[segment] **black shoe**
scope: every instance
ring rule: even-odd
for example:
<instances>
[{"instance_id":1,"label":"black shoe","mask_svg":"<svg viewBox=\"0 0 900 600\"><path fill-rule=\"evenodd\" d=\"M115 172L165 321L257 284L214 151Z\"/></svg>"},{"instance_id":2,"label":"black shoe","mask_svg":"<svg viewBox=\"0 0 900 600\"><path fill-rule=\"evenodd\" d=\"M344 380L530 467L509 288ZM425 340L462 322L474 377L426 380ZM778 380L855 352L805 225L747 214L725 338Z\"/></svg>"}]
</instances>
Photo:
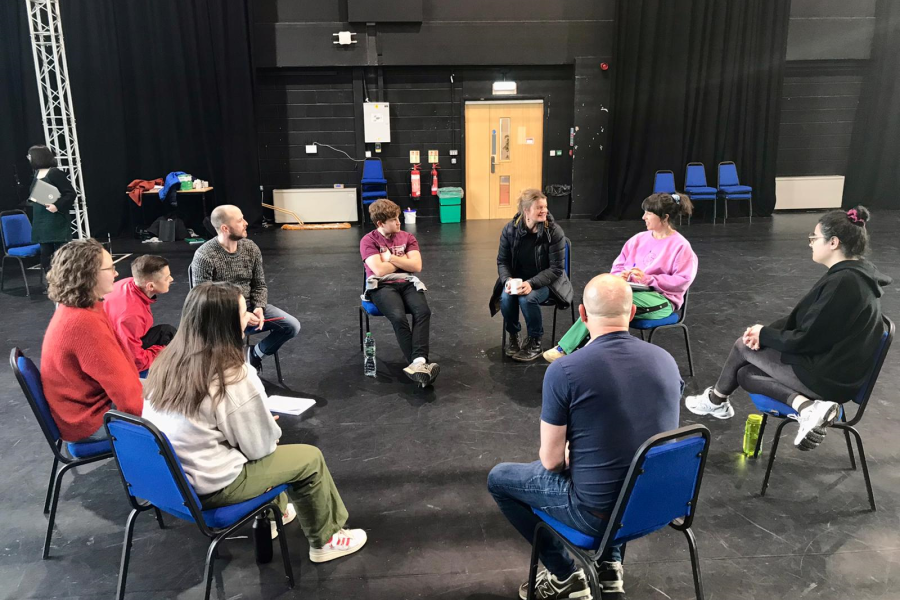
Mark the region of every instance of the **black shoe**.
<instances>
[{"instance_id":1,"label":"black shoe","mask_svg":"<svg viewBox=\"0 0 900 600\"><path fill-rule=\"evenodd\" d=\"M511 357L516 354L521 350L520 342L518 333L511 333L507 332L508 338L507 344L504 350L506 356Z\"/></svg>"},{"instance_id":2,"label":"black shoe","mask_svg":"<svg viewBox=\"0 0 900 600\"><path fill-rule=\"evenodd\" d=\"M600 562L597 566L598 579L600 584L602 600L624 600L625 598L623 578L624 580L624 570L621 562Z\"/></svg>"},{"instance_id":3,"label":"black shoe","mask_svg":"<svg viewBox=\"0 0 900 600\"><path fill-rule=\"evenodd\" d=\"M511 357L514 360L522 362L530 362L542 356L542 343L540 338L533 338L529 336L526 339L519 352Z\"/></svg>"},{"instance_id":4,"label":"black shoe","mask_svg":"<svg viewBox=\"0 0 900 600\"><path fill-rule=\"evenodd\" d=\"M255 369L258 374L262 372L262 359L256 354L255 349L255 345L247 346L246 357L246 362Z\"/></svg>"}]
</instances>

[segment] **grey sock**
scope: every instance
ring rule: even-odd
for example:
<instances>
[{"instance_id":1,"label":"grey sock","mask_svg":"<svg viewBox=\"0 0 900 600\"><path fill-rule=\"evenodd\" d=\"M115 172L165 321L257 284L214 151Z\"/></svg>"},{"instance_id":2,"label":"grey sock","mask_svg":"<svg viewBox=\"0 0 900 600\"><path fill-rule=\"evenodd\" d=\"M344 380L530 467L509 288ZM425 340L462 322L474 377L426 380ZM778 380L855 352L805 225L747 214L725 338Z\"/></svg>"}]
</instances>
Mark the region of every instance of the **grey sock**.
<instances>
[{"instance_id":1,"label":"grey sock","mask_svg":"<svg viewBox=\"0 0 900 600\"><path fill-rule=\"evenodd\" d=\"M722 404L729 399L727 397L722 397L717 394L714 390L714 388L711 388L708 394L708 397L711 402L717 406Z\"/></svg>"},{"instance_id":2,"label":"grey sock","mask_svg":"<svg viewBox=\"0 0 900 600\"><path fill-rule=\"evenodd\" d=\"M253 350L255 355L259 358L262 359L265 355L260 351L259 346L258 344L253 346Z\"/></svg>"}]
</instances>

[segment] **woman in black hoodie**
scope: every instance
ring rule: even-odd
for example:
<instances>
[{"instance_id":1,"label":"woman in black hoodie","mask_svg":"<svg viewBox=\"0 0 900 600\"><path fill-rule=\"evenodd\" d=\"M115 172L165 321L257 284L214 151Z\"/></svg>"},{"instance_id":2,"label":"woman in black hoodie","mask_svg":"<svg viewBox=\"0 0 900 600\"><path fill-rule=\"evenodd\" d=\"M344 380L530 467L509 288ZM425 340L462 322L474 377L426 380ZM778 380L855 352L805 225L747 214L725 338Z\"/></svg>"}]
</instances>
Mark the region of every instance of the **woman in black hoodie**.
<instances>
[{"instance_id":1,"label":"woman in black hoodie","mask_svg":"<svg viewBox=\"0 0 900 600\"><path fill-rule=\"evenodd\" d=\"M518 202L518 212L502 231L497 260L499 276L495 284L489 306L492 317L499 309L503 314L505 327L509 335L509 343L503 351L517 361L531 361L541 356L543 329L540 304L552 297L560 308L568 309L573 299L573 289L565 271L565 233L548 212L546 196L538 189L528 189L523 191ZM520 346L519 340L520 323L519 319L520 310L524 317L528 336ZM510 279L522 279L518 290L511 289Z\"/></svg>"},{"instance_id":2,"label":"woman in black hoodie","mask_svg":"<svg viewBox=\"0 0 900 600\"><path fill-rule=\"evenodd\" d=\"M799 446L812 429L831 424L839 415L839 405L855 397L864 383L879 347L884 330L880 302L884 286L892 282L863 257L868 248L869 240L866 224L870 215L866 207L859 206L848 211L831 211L821 217L813 234L808 235L813 260L829 269L787 317L768 326L752 325L735 343L717 382L702 393L685 398L685 405L692 413L726 419L735 415L728 396L739 387L748 387L790 406L798 412L799 430L794 443ZM815 447L813 442L800 448Z\"/></svg>"}]
</instances>

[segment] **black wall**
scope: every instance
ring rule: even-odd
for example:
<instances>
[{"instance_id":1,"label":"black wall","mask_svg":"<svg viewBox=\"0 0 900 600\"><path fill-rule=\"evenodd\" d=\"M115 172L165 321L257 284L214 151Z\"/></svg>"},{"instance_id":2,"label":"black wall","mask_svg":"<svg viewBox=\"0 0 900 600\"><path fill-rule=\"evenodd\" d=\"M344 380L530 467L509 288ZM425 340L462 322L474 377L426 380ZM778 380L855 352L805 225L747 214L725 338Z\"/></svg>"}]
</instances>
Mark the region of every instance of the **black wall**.
<instances>
[{"instance_id":1,"label":"black wall","mask_svg":"<svg viewBox=\"0 0 900 600\"><path fill-rule=\"evenodd\" d=\"M846 169L859 96L870 56L875 25L875 0L792 0L778 152L777 175L785 176L844 175Z\"/></svg>"},{"instance_id":2,"label":"black wall","mask_svg":"<svg viewBox=\"0 0 900 600\"><path fill-rule=\"evenodd\" d=\"M437 197L430 197L430 168L427 164L427 150L440 150L440 186L465 186L464 101L491 98L491 82L504 79L518 82L518 98L542 98L545 104L543 185L573 185L573 198L552 199L554 214L567 217L571 200L573 216L593 216L604 192L605 144L610 88L610 78L599 65L612 59L615 1L568 0L549 4L540 0L490 2L422 0L422 23L350 23L345 1L262 0L254 4L254 60L257 70L261 184L266 188L330 186L335 183L357 185L360 169L357 162L322 146L315 155L306 155L305 145L318 142L343 150L355 159L363 159L367 150L383 160L390 196L403 205L410 204L409 150L420 150L423 163L423 195L417 202L420 218L438 217ZM380 155L363 142L361 103L366 99L391 103L391 143L383 144ZM356 44L347 48L333 44L333 34L342 30L356 31ZM568 155L570 127L579 127L572 156ZM550 149L564 150L563 156L549 157ZM458 150L456 165L451 163L450 149Z\"/></svg>"}]
</instances>

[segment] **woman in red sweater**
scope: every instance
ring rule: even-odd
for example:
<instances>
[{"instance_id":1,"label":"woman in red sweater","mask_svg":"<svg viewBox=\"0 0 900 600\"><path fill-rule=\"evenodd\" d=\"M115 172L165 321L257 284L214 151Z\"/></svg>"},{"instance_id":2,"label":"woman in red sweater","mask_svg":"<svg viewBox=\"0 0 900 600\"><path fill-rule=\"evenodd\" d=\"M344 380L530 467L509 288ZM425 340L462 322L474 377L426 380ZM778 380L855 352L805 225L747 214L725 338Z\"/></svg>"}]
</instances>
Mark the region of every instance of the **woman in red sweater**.
<instances>
[{"instance_id":1,"label":"woman in red sweater","mask_svg":"<svg viewBox=\"0 0 900 600\"><path fill-rule=\"evenodd\" d=\"M70 241L55 252L48 275L49 297L58 304L45 334L42 346L41 371L44 393L61 436L64 441L93 441L105 438L103 415L112 408L140 416L143 408L142 387L134 362L118 338L103 308L102 297L112 290L117 273L110 254L95 239Z\"/></svg>"}]
</instances>

